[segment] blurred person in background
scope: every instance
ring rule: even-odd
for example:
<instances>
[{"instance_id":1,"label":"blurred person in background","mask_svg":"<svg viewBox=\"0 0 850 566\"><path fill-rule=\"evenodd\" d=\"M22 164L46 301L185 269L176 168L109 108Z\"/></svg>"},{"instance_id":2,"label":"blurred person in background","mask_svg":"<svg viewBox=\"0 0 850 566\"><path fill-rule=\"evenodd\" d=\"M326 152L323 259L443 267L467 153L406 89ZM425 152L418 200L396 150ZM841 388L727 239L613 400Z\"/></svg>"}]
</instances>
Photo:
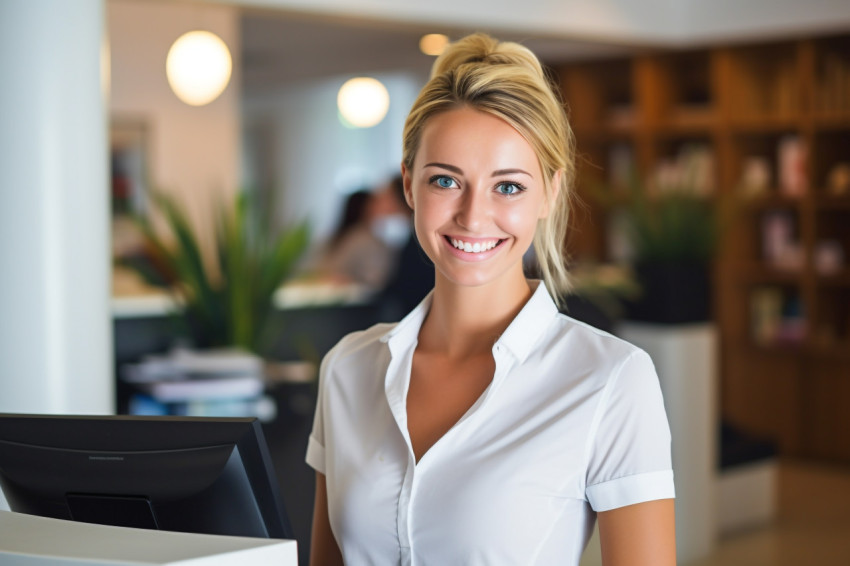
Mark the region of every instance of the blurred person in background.
<instances>
[{"instance_id":1,"label":"blurred person in background","mask_svg":"<svg viewBox=\"0 0 850 566\"><path fill-rule=\"evenodd\" d=\"M376 298L380 320L389 321L399 320L416 306L434 286L434 265L423 250L413 232L412 223L412 209L406 204L402 175L396 175L388 184L386 190L397 202L404 215L406 226L406 235L405 240L386 285ZM399 222L399 231L403 223Z\"/></svg>"},{"instance_id":2,"label":"blurred person in background","mask_svg":"<svg viewBox=\"0 0 850 566\"><path fill-rule=\"evenodd\" d=\"M319 279L342 284L356 284L375 292L383 288L394 269L400 249L409 238L410 227L409 216L388 187L380 187L374 191L363 189L351 193L347 199L336 229L317 263L316 270Z\"/></svg>"}]
</instances>

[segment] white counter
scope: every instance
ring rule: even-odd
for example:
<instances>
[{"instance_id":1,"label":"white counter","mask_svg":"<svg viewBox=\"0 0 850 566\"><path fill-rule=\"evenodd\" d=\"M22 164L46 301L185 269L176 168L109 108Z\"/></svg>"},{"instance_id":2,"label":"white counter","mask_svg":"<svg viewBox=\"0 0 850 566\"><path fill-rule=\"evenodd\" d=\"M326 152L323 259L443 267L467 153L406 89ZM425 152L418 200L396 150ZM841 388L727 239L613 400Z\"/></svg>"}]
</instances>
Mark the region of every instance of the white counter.
<instances>
[{"instance_id":1,"label":"white counter","mask_svg":"<svg viewBox=\"0 0 850 566\"><path fill-rule=\"evenodd\" d=\"M272 566L297 566L297 546L295 540L284 540L190 534L97 525L40 517L0 510L0 563L4 566L111 566L123 565L146 566L226 566L231 565Z\"/></svg>"}]
</instances>

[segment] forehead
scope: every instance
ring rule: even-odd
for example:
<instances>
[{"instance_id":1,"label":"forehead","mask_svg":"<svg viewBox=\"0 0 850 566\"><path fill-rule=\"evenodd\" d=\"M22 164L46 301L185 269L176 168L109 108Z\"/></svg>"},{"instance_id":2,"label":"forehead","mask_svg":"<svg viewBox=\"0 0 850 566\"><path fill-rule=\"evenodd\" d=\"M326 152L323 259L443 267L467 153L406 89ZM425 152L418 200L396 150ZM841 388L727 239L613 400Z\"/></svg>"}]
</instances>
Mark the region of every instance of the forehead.
<instances>
[{"instance_id":1,"label":"forehead","mask_svg":"<svg viewBox=\"0 0 850 566\"><path fill-rule=\"evenodd\" d=\"M494 115L470 108L464 107L439 113L428 119L424 126L414 165L422 166L433 161L468 167L478 166L498 169L520 167L537 172L539 167L536 153L525 137L506 121Z\"/></svg>"}]
</instances>

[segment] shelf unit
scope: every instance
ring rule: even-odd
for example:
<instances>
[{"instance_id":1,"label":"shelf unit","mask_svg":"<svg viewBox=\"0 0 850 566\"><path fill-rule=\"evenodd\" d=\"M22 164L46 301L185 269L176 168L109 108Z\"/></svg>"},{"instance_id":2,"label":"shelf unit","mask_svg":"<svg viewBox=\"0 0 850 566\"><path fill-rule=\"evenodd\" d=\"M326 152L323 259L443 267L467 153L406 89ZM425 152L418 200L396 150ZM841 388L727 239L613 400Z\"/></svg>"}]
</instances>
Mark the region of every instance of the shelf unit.
<instances>
[{"instance_id":1,"label":"shelf unit","mask_svg":"<svg viewBox=\"0 0 850 566\"><path fill-rule=\"evenodd\" d=\"M645 176L684 147L697 146L710 151L715 194L735 203L734 220L728 225L714 268L714 314L721 336L721 408L724 418L752 432L775 438L783 454L850 463L850 347L850 33L838 35L637 54L616 59L573 62L556 68L579 146L578 195L585 204L575 215L567 246L572 258L604 260L616 259L605 210L589 194L619 184L630 167ZM760 179L756 189L745 189L744 179Z\"/></svg>"}]
</instances>

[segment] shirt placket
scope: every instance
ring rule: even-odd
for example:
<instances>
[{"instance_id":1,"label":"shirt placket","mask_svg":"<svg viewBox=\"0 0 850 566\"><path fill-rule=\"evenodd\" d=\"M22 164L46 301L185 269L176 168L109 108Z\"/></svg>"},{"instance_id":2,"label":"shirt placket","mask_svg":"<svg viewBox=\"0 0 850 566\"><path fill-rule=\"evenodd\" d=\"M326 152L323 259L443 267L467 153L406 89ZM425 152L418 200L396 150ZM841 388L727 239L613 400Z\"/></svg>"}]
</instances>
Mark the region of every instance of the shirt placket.
<instances>
[{"instance_id":1,"label":"shirt placket","mask_svg":"<svg viewBox=\"0 0 850 566\"><path fill-rule=\"evenodd\" d=\"M388 404L407 447L408 460L397 502L397 533L400 552L400 565L405 566L411 565L412 556L410 530L410 508L414 483L415 459L407 428L406 401L407 380L405 374L409 375L413 352L414 344L403 349L394 349L391 342L392 357L387 371L386 392Z\"/></svg>"},{"instance_id":2,"label":"shirt placket","mask_svg":"<svg viewBox=\"0 0 850 566\"><path fill-rule=\"evenodd\" d=\"M409 453L408 464L403 481L398 501L397 528L401 554L401 562L402 566L413 566L413 553L410 529L411 509L415 484L416 469L414 457L412 450Z\"/></svg>"},{"instance_id":3,"label":"shirt placket","mask_svg":"<svg viewBox=\"0 0 850 566\"><path fill-rule=\"evenodd\" d=\"M406 566L420 566L416 558L416 554L411 533L412 513L416 502L417 486L420 482L419 478L427 471L429 464L433 464L433 458L438 456L441 449L446 449L445 442L441 439L442 446L434 445L429 452L428 458L423 457L423 461L417 464L410 439L405 425L404 434L408 448L408 462L398 502L398 531L401 550L401 565ZM492 384L482 398L477 402L473 409L449 430L446 435L450 434L483 408L489 396L495 392L513 366L513 359L508 355L504 346L496 343L493 348L495 368Z\"/></svg>"}]
</instances>

